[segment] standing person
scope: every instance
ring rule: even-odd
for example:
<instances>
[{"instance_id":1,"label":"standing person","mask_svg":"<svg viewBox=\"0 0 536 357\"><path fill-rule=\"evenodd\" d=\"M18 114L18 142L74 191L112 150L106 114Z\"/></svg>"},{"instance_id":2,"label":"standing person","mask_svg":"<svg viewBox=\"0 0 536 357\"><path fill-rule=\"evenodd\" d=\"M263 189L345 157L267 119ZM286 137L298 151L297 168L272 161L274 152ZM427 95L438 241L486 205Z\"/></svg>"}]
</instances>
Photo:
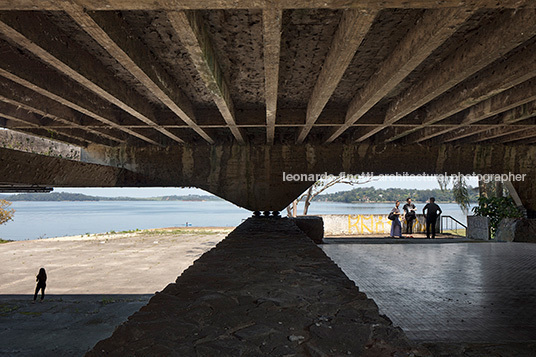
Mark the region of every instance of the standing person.
<instances>
[{"instance_id":1,"label":"standing person","mask_svg":"<svg viewBox=\"0 0 536 357\"><path fill-rule=\"evenodd\" d=\"M403 207L403 209L405 213L404 218L405 216L406 226L406 234L410 235L410 238L413 238L412 233L413 227L413 223L416 218L416 207L412 202L411 198L407 198L406 203Z\"/></svg>"},{"instance_id":2,"label":"standing person","mask_svg":"<svg viewBox=\"0 0 536 357\"><path fill-rule=\"evenodd\" d=\"M400 202L397 200L394 207L389 215L389 219L392 219L391 229L390 233L390 237L394 238L398 236L400 238L402 238L402 228L400 220L399 221L400 212L399 208Z\"/></svg>"},{"instance_id":3,"label":"standing person","mask_svg":"<svg viewBox=\"0 0 536 357\"><path fill-rule=\"evenodd\" d=\"M426 220L426 230L427 238L430 238L430 227L432 232L432 239L436 238L435 237L436 229L436 222L438 217L442 212L441 208L435 203L435 199L433 196L429 199L429 203L426 204L423 209L423 214Z\"/></svg>"},{"instance_id":4,"label":"standing person","mask_svg":"<svg viewBox=\"0 0 536 357\"><path fill-rule=\"evenodd\" d=\"M46 272L44 268L40 268L38 275L36 277L37 285L35 291L34 298L34 302L36 301L39 290L41 290L41 301L43 301L45 294L46 283L47 277Z\"/></svg>"}]
</instances>

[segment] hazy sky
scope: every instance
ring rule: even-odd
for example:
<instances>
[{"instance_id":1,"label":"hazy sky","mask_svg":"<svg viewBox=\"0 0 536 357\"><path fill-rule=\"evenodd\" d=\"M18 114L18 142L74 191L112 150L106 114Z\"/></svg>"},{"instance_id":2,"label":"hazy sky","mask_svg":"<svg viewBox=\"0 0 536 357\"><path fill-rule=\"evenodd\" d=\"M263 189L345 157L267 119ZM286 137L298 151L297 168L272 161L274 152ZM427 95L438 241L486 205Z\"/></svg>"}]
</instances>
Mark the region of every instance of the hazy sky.
<instances>
[{"instance_id":1,"label":"hazy sky","mask_svg":"<svg viewBox=\"0 0 536 357\"><path fill-rule=\"evenodd\" d=\"M89 195L111 197L123 196L134 197L149 197L169 195L183 195L194 194L207 195L206 191L195 188L170 188L165 188L55 188L53 192L62 192L81 193ZM350 190L356 187L394 188L427 189L434 189L439 188L437 181L434 177L406 179L396 180L384 177L380 179L377 178L372 181L365 184L352 186L344 184L336 184L325 192L329 193ZM467 183L475 188L478 184L476 178L471 178Z\"/></svg>"}]
</instances>

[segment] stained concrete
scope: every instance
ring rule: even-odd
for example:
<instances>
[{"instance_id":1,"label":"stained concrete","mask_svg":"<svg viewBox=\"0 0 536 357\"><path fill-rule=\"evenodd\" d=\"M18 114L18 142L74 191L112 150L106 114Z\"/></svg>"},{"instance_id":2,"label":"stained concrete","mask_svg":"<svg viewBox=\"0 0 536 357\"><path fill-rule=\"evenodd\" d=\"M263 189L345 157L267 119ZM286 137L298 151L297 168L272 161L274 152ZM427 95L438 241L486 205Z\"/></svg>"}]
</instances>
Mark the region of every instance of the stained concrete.
<instances>
[{"instance_id":1,"label":"stained concrete","mask_svg":"<svg viewBox=\"0 0 536 357\"><path fill-rule=\"evenodd\" d=\"M310 356L334 356L347 355L370 356L406 355L415 351L400 329L395 328L387 317L379 315L376 304L357 288L329 258L289 219L251 218L236 229L213 249L203 255L174 282L152 298L149 303L116 330L110 338L98 343L87 356L114 355L241 356L280 355Z\"/></svg>"}]
</instances>

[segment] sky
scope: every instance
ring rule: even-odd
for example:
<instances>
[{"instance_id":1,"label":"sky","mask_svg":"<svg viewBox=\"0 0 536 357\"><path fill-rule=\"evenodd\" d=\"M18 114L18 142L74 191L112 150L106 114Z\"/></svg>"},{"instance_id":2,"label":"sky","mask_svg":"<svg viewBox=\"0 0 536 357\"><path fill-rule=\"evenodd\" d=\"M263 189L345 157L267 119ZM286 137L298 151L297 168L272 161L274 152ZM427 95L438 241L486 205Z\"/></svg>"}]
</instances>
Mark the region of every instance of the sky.
<instances>
[{"instance_id":1,"label":"sky","mask_svg":"<svg viewBox=\"0 0 536 357\"><path fill-rule=\"evenodd\" d=\"M135 197L149 197L173 195L185 195L192 194L205 195L210 194L203 190L195 188L179 188L162 187L158 188L55 188L53 192L61 192L80 193L93 196L116 197L120 196ZM436 178L432 177L420 178L404 178L398 179L385 177L381 178L375 177L370 182L360 185L352 186L345 184L338 184L325 191L325 193L331 193L350 190L356 187L372 187L384 189L389 188L426 189L439 189L439 185ZM476 178L470 178L467 183L475 188L478 184Z\"/></svg>"}]
</instances>

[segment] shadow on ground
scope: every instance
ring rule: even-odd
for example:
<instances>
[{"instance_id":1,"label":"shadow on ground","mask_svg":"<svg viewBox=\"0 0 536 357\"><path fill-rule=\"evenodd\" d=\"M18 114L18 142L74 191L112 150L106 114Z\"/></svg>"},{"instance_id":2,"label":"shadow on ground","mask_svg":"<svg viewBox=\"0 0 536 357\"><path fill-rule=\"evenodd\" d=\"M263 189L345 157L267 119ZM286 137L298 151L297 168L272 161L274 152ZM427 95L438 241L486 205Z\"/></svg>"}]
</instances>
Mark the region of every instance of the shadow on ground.
<instances>
[{"instance_id":1,"label":"shadow on ground","mask_svg":"<svg viewBox=\"0 0 536 357\"><path fill-rule=\"evenodd\" d=\"M154 294L87 294L85 295L47 295L43 302L33 302L33 295L0 295L0 356L81 356L89 350L99 341L110 336L116 327L147 303Z\"/></svg>"}]
</instances>

